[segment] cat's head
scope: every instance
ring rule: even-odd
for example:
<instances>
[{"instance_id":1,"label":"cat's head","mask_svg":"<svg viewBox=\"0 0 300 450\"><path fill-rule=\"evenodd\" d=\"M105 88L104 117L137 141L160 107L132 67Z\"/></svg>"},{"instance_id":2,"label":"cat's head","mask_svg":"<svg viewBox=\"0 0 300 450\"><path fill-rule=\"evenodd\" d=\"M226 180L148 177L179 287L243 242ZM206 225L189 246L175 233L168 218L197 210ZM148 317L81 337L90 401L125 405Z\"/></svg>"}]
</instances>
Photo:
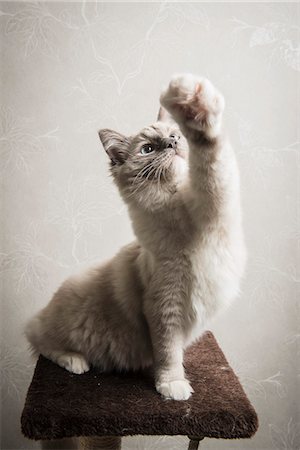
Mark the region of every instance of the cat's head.
<instances>
[{"instance_id":1,"label":"cat's head","mask_svg":"<svg viewBox=\"0 0 300 450\"><path fill-rule=\"evenodd\" d=\"M115 181L125 201L137 203L146 208L155 209L165 205L176 192L179 186L185 179L187 172L187 144L178 127L170 118L165 111L161 109L156 123L141 130L138 134L128 137L108 129L99 130L99 136L105 150L111 161L111 171Z\"/></svg>"}]
</instances>

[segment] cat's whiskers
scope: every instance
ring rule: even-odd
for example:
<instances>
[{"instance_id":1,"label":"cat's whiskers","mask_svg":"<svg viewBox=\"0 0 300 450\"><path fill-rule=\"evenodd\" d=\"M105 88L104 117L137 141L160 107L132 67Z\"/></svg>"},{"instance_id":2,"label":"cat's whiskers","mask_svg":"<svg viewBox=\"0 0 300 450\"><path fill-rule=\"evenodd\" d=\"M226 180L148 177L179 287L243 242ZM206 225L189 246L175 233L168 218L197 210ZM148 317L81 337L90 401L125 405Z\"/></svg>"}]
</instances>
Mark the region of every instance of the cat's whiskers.
<instances>
[{"instance_id":1,"label":"cat's whiskers","mask_svg":"<svg viewBox=\"0 0 300 450\"><path fill-rule=\"evenodd\" d=\"M166 172L169 168L173 157L171 153L169 153L162 159L161 164L161 169L159 172L158 183L158 187L161 188L161 181L164 177L165 182L166 180Z\"/></svg>"},{"instance_id":2,"label":"cat's whiskers","mask_svg":"<svg viewBox=\"0 0 300 450\"><path fill-rule=\"evenodd\" d=\"M172 158L170 158L167 165L165 167L163 172L163 176L166 183L168 181L166 175L167 172L170 167L170 166L172 163Z\"/></svg>"},{"instance_id":3,"label":"cat's whiskers","mask_svg":"<svg viewBox=\"0 0 300 450\"><path fill-rule=\"evenodd\" d=\"M166 159L166 156L163 156L162 158L158 160L158 165L154 174L154 177L152 181L155 181L157 179L158 188L160 189L161 187L160 181L161 177L161 173L164 166L164 163Z\"/></svg>"},{"instance_id":4,"label":"cat's whiskers","mask_svg":"<svg viewBox=\"0 0 300 450\"><path fill-rule=\"evenodd\" d=\"M146 171L152 167L153 167L153 161L152 161L149 163L139 171L137 175L135 176L133 181L132 184L136 184L134 183L136 182L138 178L142 178Z\"/></svg>"},{"instance_id":5,"label":"cat's whiskers","mask_svg":"<svg viewBox=\"0 0 300 450\"><path fill-rule=\"evenodd\" d=\"M150 181L150 182L154 180L155 179L157 168L160 166L156 167L154 166L151 170L146 177L145 181ZM152 175L153 173L154 172L154 175L153 180L149 180L150 175Z\"/></svg>"},{"instance_id":6,"label":"cat's whiskers","mask_svg":"<svg viewBox=\"0 0 300 450\"><path fill-rule=\"evenodd\" d=\"M164 166L162 164L160 168L159 167L158 182L158 188L161 189L161 174L163 170Z\"/></svg>"},{"instance_id":7,"label":"cat's whiskers","mask_svg":"<svg viewBox=\"0 0 300 450\"><path fill-rule=\"evenodd\" d=\"M158 189L162 188L161 182L163 178L167 182L166 176L166 172L170 166L173 155L170 153L165 154L161 158L157 158L149 163L140 170L135 176L131 184L131 187L135 185L142 179L133 191L129 194L129 198L134 195L148 183L157 182ZM148 179L152 176L153 174L153 179Z\"/></svg>"},{"instance_id":8,"label":"cat's whiskers","mask_svg":"<svg viewBox=\"0 0 300 450\"><path fill-rule=\"evenodd\" d=\"M129 196L130 197L132 196L140 189L149 181L149 177L153 172L156 168L153 164L156 161L152 161L149 165L150 166L152 166L146 178L142 177L143 179L142 181L137 187ZM142 171L145 169L144 167ZM132 185L134 184L133 182Z\"/></svg>"}]
</instances>

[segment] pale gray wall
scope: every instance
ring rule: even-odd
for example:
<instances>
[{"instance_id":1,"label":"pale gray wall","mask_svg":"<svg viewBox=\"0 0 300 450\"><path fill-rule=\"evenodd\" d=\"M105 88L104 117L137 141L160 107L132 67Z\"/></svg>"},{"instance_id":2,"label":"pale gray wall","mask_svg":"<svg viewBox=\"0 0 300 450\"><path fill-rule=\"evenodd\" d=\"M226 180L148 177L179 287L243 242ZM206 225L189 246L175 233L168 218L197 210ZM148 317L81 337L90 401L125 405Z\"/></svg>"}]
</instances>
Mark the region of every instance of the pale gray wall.
<instances>
[{"instance_id":1,"label":"pale gray wall","mask_svg":"<svg viewBox=\"0 0 300 450\"><path fill-rule=\"evenodd\" d=\"M299 401L299 340L297 294L298 275L296 259L298 231L296 182L299 165L299 77L300 65L299 16L296 3L218 3L134 3L4 3L0 5L1 42L2 119L0 132L2 192L5 196L1 218L3 237L1 264L3 280L1 372L3 385L2 406L3 435L1 449L33 449L36 445L22 438L19 429L19 417L33 368L22 333L23 323L36 311L46 304L59 283L70 274L93 262L109 257L133 237L127 214L108 175L107 159L98 141L97 128L112 127L125 133L133 132L152 122L157 114L159 90L174 72L188 71L209 77L224 93L227 101L226 118L240 164L245 227L250 258L241 297L213 326L215 334L258 412L261 427L253 440L232 442L207 440L203 449L258 449L297 450L300 436L297 396ZM124 443L128 449L185 448L185 439L129 438Z\"/></svg>"}]
</instances>

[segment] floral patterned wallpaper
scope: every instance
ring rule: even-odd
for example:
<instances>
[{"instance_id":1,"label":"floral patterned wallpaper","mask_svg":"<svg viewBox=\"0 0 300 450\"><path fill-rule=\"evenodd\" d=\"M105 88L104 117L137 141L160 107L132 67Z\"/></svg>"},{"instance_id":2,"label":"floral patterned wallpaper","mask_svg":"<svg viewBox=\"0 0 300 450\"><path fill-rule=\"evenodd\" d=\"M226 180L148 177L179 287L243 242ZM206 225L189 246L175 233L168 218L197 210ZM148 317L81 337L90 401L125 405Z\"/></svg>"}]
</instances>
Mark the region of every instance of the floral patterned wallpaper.
<instances>
[{"instance_id":1,"label":"floral patterned wallpaper","mask_svg":"<svg viewBox=\"0 0 300 450\"><path fill-rule=\"evenodd\" d=\"M0 161L2 202L1 225L2 248L0 255L1 287L1 336L2 426L1 449L35 449L38 444L24 439L20 432L20 415L33 367L22 332L25 321L48 302L53 292L68 275L96 261L108 258L133 237L126 210L108 175L108 162L98 140L97 129L109 126L125 133L135 132L156 118L160 90L174 72L191 72L209 77L223 92L227 101L226 121L240 166L245 229L249 253L249 261L242 294L232 308L215 321L212 328L229 361L238 375L260 418L260 429L252 440L238 441L204 440L203 449L295 450L300 448L299 403L299 202L299 102L300 45L299 32L299 3L168 3L112 3L83 2L0 2L1 47L1 156ZM124 449L182 449L188 447L185 437L135 437L123 439Z\"/></svg>"}]
</instances>

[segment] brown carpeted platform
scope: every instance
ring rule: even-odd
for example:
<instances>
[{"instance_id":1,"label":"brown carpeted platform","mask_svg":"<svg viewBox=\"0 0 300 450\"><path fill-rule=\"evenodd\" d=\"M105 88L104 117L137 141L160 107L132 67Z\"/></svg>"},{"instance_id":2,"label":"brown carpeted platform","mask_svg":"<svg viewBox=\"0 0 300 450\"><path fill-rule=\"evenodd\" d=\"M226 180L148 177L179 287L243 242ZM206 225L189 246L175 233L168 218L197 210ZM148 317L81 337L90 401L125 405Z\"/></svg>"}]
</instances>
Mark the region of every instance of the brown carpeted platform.
<instances>
[{"instance_id":1,"label":"brown carpeted platform","mask_svg":"<svg viewBox=\"0 0 300 450\"><path fill-rule=\"evenodd\" d=\"M203 337L186 351L185 358L186 372L195 392L189 400L181 402L163 399L155 390L152 375L148 373L103 374L93 370L82 375L71 374L43 357L39 358L27 396L21 420L22 430L25 436L31 439L52 439L76 436L109 435L192 435L202 437L227 438L250 438L258 429L258 419L237 378L227 362L212 333L207 331Z\"/></svg>"}]
</instances>

